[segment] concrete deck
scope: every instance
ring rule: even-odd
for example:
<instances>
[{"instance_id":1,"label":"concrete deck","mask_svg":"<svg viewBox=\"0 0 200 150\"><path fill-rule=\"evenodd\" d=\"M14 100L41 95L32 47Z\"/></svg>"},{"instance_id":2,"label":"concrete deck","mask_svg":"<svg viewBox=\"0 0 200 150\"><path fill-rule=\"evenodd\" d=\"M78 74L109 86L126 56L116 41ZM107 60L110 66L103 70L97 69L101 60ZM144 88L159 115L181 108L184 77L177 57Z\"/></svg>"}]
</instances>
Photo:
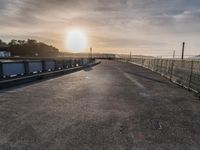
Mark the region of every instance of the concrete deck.
<instances>
[{"instance_id":1,"label":"concrete deck","mask_svg":"<svg viewBox=\"0 0 200 150\"><path fill-rule=\"evenodd\" d=\"M2 91L0 91L0 149L5 150L80 150L80 149L87 150L147 150L168 150L175 150L179 149L184 150L200 150L200 102L194 94L171 83L166 79L151 71L131 64L113 61L103 61L100 65L74 73L48 80L25 85Z\"/></svg>"}]
</instances>

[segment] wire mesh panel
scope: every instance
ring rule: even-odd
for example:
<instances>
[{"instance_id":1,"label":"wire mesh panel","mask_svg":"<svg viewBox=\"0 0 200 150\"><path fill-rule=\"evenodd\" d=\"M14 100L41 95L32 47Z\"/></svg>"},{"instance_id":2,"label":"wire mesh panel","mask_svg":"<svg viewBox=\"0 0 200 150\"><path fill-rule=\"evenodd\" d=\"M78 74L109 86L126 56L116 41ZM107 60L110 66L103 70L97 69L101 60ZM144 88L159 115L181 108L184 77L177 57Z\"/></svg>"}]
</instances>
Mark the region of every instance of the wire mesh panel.
<instances>
[{"instance_id":1,"label":"wire mesh panel","mask_svg":"<svg viewBox=\"0 0 200 150\"><path fill-rule=\"evenodd\" d=\"M170 78L172 74L174 61L172 60L168 60L167 66L166 75Z\"/></svg>"},{"instance_id":2,"label":"wire mesh panel","mask_svg":"<svg viewBox=\"0 0 200 150\"><path fill-rule=\"evenodd\" d=\"M195 90L199 92L200 92L200 61L195 61L194 60L192 69L191 74L191 78L190 87Z\"/></svg>"},{"instance_id":3,"label":"wire mesh panel","mask_svg":"<svg viewBox=\"0 0 200 150\"><path fill-rule=\"evenodd\" d=\"M139 65L142 65L142 59L137 58L133 58L132 60L131 58L131 61Z\"/></svg>"},{"instance_id":4,"label":"wire mesh panel","mask_svg":"<svg viewBox=\"0 0 200 150\"><path fill-rule=\"evenodd\" d=\"M173 60L164 59L162 63L161 74L169 78L170 78L172 69L172 62Z\"/></svg>"},{"instance_id":5,"label":"wire mesh panel","mask_svg":"<svg viewBox=\"0 0 200 150\"><path fill-rule=\"evenodd\" d=\"M192 61L176 60L175 62L174 60L174 65L172 77L172 80L176 81L178 83L183 85L187 87L189 86L190 79L191 69Z\"/></svg>"},{"instance_id":6,"label":"wire mesh panel","mask_svg":"<svg viewBox=\"0 0 200 150\"><path fill-rule=\"evenodd\" d=\"M149 65L150 63L149 68L149 69L154 70L155 68L155 59L149 59Z\"/></svg>"},{"instance_id":7,"label":"wire mesh panel","mask_svg":"<svg viewBox=\"0 0 200 150\"><path fill-rule=\"evenodd\" d=\"M160 72L162 75L167 75L167 71L166 73L167 69L167 64L168 60L163 60L162 62L162 66Z\"/></svg>"},{"instance_id":8,"label":"wire mesh panel","mask_svg":"<svg viewBox=\"0 0 200 150\"><path fill-rule=\"evenodd\" d=\"M154 59L153 65L154 64L153 70L156 71L157 71L157 59Z\"/></svg>"},{"instance_id":9,"label":"wire mesh panel","mask_svg":"<svg viewBox=\"0 0 200 150\"><path fill-rule=\"evenodd\" d=\"M144 59L146 60L142 60L144 61L143 66L147 68L149 68L150 60L148 59Z\"/></svg>"},{"instance_id":10,"label":"wire mesh panel","mask_svg":"<svg viewBox=\"0 0 200 150\"><path fill-rule=\"evenodd\" d=\"M200 61L179 60L167 59L161 59L143 58L133 58L130 60L136 64L137 64L150 69L161 74L166 77L186 87L189 87L195 90L196 91L200 92Z\"/></svg>"},{"instance_id":11,"label":"wire mesh panel","mask_svg":"<svg viewBox=\"0 0 200 150\"><path fill-rule=\"evenodd\" d=\"M158 59L158 68L157 72L160 73L161 73L162 69L162 65L163 61L162 59Z\"/></svg>"}]
</instances>

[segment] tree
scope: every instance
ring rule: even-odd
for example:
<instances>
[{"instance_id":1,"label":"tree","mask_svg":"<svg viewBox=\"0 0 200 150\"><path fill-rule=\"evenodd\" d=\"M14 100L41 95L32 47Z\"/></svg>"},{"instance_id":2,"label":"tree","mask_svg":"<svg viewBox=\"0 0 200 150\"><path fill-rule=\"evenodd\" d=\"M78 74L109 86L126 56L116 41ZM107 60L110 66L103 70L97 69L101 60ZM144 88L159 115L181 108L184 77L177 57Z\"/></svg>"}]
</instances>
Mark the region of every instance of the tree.
<instances>
[{"instance_id":1,"label":"tree","mask_svg":"<svg viewBox=\"0 0 200 150\"><path fill-rule=\"evenodd\" d=\"M26 41L24 40L19 40L17 41L19 45L20 44L21 45L26 43Z\"/></svg>"},{"instance_id":2,"label":"tree","mask_svg":"<svg viewBox=\"0 0 200 150\"><path fill-rule=\"evenodd\" d=\"M31 45L32 44L37 44L37 41L35 40L29 39L28 38L27 43Z\"/></svg>"},{"instance_id":3,"label":"tree","mask_svg":"<svg viewBox=\"0 0 200 150\"><path fill-rule=\"evenodd\" d=\"M7 46L7 44L0 39L0 46Z\"/></svg>"},{"instance_id":4,"label":"tree","mask_svg":"<svg viewBox=\"0 0 200 150\"><path fill-rule=\"evenodd\" d=\"M38 57L36 56L43 57L49 57L58 56L59 54L59 50L56 48L52 46L50 46L46 44L41 42L36 42L38 41L31 39L26 40L28 41L20 40L12 40L9 42L9 46L8 49L11 53L12 56L32 57Z\"/></svg>"},{"instance_id":5,"label":"tree","mask_svg":"<svg viewBox=\"0 0 200 150\"><path fill-rule=\"evenodd\" d=\"M8 44L9 46L16 45L17 45L17 40L13 40L15 39L11 40Z\"/></svg>"}]
</instances>

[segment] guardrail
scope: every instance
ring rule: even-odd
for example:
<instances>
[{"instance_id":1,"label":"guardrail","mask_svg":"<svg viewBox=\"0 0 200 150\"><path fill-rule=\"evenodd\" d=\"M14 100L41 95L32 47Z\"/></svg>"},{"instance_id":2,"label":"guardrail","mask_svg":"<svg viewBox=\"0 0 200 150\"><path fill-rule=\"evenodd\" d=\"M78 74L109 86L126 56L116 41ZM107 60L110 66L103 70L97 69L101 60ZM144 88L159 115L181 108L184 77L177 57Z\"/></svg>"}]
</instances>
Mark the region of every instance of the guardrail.
<instances>
[{"instance_id":1,"label":"guardrail","mask_svg":"<svg viewBox=\"0 0 200 150\"><path fill-rule=\"evenodd\" d=\"M200 93L200 61L192 60L185 60L167 59L163 59L145 58L133 58L129 59L122 59L120 60L125 60L149 69L162 75L169 79L173 82L195 92Z\"/></svg>"},{"instance_id":2,"label":"guardrail","mask_svg":"<svg viewBox=\"0 0 200 150\"><path fill-rule=\"evenodd\" d=\"M87 58L73 59L69 59L64 58L54 59L43 58L45 59L37 60L29 60L23 59L25 60L20 60L4 61L0 62L0 80L6 80L14 78L18 78L22 77L27 76L44 73L47 72L54 72L60 70L64 70L81 66L85 66L95 61L96 60Z\"/></svg>"}]
</instances>

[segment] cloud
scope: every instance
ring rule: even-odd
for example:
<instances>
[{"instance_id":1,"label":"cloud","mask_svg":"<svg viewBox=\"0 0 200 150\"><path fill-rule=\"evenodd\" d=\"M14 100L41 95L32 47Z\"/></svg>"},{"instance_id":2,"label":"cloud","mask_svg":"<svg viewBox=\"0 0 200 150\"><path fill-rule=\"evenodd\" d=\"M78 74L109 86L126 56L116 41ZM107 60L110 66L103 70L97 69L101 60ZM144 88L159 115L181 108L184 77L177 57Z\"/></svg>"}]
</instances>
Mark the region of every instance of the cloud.
<instances>
[{"instance_id":1,"label":"cloud","mask_svg":"<svg viewBox=\"0 0 200 150\"><path fill-rule=\"evenodd\" d=\"M198 37L199 32L200 14L199 8L200 6L200 1L194 0L116 0L40 0L0 0L0 28L4 30L0 30L0 37L6 37L11 40L12 36L23 38L30 36L37 37L38 39L42 39L48 42L56 41L54 44L64 51L63 37L66 30L74 26L79 26L87 30L93 45L112 48L121 47L121 48L132 47L145 47L149 46L149 48L158 47L162 48L162 46L170 43L172 38L176 42L185 38L182 37L188 37L192 40L192 36ZM198 41L195 38L194 41Z\"/></svg>"}]
</instances>

